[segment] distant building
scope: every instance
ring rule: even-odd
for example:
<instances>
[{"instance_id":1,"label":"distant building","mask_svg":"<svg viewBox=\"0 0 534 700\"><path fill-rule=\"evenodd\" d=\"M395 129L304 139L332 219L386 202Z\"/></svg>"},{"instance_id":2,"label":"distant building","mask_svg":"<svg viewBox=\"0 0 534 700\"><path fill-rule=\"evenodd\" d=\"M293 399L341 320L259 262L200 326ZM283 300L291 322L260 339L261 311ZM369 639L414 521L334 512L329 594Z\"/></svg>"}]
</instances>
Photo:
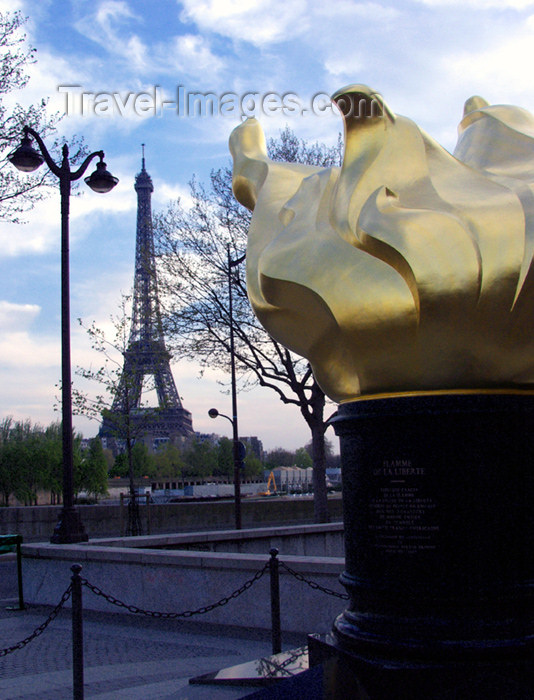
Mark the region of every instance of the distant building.
<instances>
[{"instance_id":1,"label":"distant building","mask_svg":"<svg viewBox=\"0 0 534 700\"><path fill-rule=\"evenodd\" d=\"M332 487L336 487L341 486L342 481L341 474L341 468L336 467L334 468L327 468L325 469L327 481L328 483L329 481Z\"/></svg>"},{"instance_id":2,"label":"distant building","mask_svg":"<svg viewBox=\"0 0 534 700\"><path fill-rule=\"evenodd\" d=\"M217 434L213 433L203 433L195 432L194 436L197 441L202 442L208 442L214 446L218 444L221 436Z\"/></svg>"},{"instance_id":3,"label":"distant building","mask_svg":"<svg viewBox=\"0 0 534 700\"><path fill-rule=\"evenodd\" d=\"M250 437L241 437L240 439L246 446L250 448L253 453L258 459L263 460L264 453L263 446L262 442L255 435Z\"/></svg>"},{"instance_id":4,"label":"distant building","mask_svg":"<svg viewBox=\"0 0 534 700\"><path fill-rule=\"evenodd\" d=\"M264 470L264 478L267 480L271 472L273 473L278 490L284 491L301 490L308 490L313 484L313 468L285 467L277 467L271 470Z\"/></svg>"}]
</instances>

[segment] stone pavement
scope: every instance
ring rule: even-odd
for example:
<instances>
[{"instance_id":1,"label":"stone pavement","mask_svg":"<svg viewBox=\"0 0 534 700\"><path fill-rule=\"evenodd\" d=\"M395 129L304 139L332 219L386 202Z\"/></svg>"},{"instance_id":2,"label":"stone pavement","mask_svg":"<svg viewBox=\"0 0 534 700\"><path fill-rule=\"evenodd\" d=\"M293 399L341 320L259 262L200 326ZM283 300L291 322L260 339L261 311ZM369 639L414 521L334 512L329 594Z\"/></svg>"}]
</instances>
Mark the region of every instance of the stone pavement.
<instances>
[{"instance_id":1,"label":"stone pavement","mask_svg":"<svg viewBox=\"0 0 534 700\"><path fill-rule=\"evenodd\" d=\"M243 698L257 689L252 686L189 685L189 678L270 655L271 651L270 632L218 626L209 624L209 614L188 621L164 620L129 614L115 613L110 605L111 613L84 611L84 684L85 698L142 700L190 700ZM0 700L66 700L72 698L72 653L70 609L63 609L42 634L22 649L0 658ZM8 648L26 637L47 618L51 610L48 606L30 606L24 611L7 611L5 606L17 604L16 564L12 555L1 555L0 560L0 649ZM306 644L305 635L283 635L283 649L289 649ZM229 616L233 605L239 605L239 599L228 604ZM82 595L92 595L85 587Z\"/></svg>"}]
</instances>

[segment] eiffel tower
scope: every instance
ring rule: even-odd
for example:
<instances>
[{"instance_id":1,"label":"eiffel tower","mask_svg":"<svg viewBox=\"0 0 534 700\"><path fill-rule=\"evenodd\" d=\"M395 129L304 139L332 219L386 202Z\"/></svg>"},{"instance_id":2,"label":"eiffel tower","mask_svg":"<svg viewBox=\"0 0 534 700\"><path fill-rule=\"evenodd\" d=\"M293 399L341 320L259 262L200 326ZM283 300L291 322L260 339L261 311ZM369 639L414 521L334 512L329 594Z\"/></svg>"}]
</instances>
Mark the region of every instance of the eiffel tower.
<instances>
[{"instance_id":1,"label":"eiffel tower","mask_svg":"<svg viewBox=\"0 0 534 700\"><path fill-rule=\"evenodd\" d=\"M170 368L170 354L166 349L161 317L155 261L151 205L151 195L154 190L152 180L145 167L144 143L143 146L142 167L134 182L138 200L134 288L131 328L119 385L110 412L105 416L100 433L101 437L114 438L118 445L125 437L123 427L129 420L132 435L137 439L142 435L145 441L153 444L163 440L175 441L193 434L191 413L183 407ZM158 409L141 406L142 394L148 378L152 380L157 393Z\"/></svg>"}]
</instances>

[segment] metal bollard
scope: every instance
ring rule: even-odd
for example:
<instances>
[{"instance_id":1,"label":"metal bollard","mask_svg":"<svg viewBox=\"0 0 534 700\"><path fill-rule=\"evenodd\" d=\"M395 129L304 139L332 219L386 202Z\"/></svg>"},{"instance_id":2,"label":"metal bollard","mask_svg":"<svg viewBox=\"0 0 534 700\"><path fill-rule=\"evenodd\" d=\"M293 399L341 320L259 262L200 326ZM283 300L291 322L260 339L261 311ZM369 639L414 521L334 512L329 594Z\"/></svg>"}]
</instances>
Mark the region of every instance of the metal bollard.
<instances>
[{"instance_id":1,"label":"metal bollard","mask_svg":"<svg viewBox=\"0 0 534 700\"><path fill-rule=\"evenodd\" d=\"M25 608L23 594L23 590L22 567L21 562L22 558L21 551L22 535L17 535L16 548L17 566L18 586L19 610L24 610Z\"/></svg>"},{"instance_id":2,"label":"metal bollard","mask_svg":"<svg viewBox=\"0 0 534 700\"><path fill-rule=\"evenodd\" d=\"M120 496L119 521L119 526L120 536L123 537L124 535L124 521L125 523L124 516L124 495L121 491Z\"/></svg>"},{"instance_id":3,"label":"metal bollard","mask_svg":"<svg viewBox=\"0 0 534 700\"><path fill-rule=\"evenodd\" d=\"M21 545L23 541L23 535L17 534L15 535L0 535L0 545L7 547L15 545L16 549L17 576L18 580L18 607L8 606L6 609L10 611L21 611L25 610L23 594L22 563Z\"/></svg>"},{"instance_id":4,"label":"metal bollard","mask_svg":"<svg viewBox=\"0 0 534 700\"><path fill-rule=\"evenodd\" d=\"M151 535L151 506L150 502L151 498L151 494L147 492L145 495L146 499L146 503L147 523L147 535Z\"/></svg>"},{"instance_id":5,"label":"metal bollard","mask_svg":"<svg viewBox=\"0 0 534 700\"><path fill-rule=\"evenodd\" d=\"M82 597L82 584L80 574L82 566L78 564L74 564L71 568L73 574L71 578L72 586L72 633L73 655L73 696L74 700L83 700L84 696L84 677L83 654L83 620Z\"/></svg>"},{"instance_id":6,"label":"metal bollard","mask_svg":"<svg viewBox=\"0 0 534 700\"><path fill-rule=\"evenodd\" d=\"M270 551L271 558L269 562L270 574L271 610L272 638L272 650L273 654L277 654L281 652L281 632L280 609L279 563L277 557L279 549L273 548Z\"/></svg>"}]
</instances>

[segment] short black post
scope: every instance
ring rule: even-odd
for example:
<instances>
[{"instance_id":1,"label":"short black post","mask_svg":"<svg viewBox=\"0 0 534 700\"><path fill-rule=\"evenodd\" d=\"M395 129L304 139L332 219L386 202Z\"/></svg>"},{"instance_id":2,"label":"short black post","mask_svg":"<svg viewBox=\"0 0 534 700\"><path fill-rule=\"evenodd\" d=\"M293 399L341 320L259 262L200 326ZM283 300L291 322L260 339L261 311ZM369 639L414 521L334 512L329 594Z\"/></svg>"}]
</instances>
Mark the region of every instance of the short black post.
<instances>
[{"instance_id":1,"label":"short black post","mask_svg":"<svg viewBox=\"0 0 534 700\"><path fill-rule=\"evenodd\" d=\"M82 566L78 564L74 564L71 568L73 574L71 578L72 584L72 631L73 653L73 696L74 700L83 700L84 696L83 638L83 631L82 588L82 584L80 573Z\"/></svg>"},{"instance_id":2,"label":"short black post","mask_svg":"<svg viewBox=\"0 0 534 700\"><path fill-rule=\"evenodd\" d=\"M150 493L147 492L145 495L146 499L147 524L147 535L151 535L151 509L150 502L151 498Z\"/></svg>"},{"instance_id":3,"label":"short black post","mask_svg":"<svg viewBox=\"0 0 534 700\"><path fill-rule=\"evenodd\" d=\"M17 534L15 535L0 535L0 542L2 546L9 547L15 545L16 549L17 570L18 582L18 594L19 602L18 607L14 607L10 606L6 607L6 610L13 611L22 611L25 609L23 597L23 591L22 568L21 559L22 561L21 546L23 539L22 535Z\"/></svg>"},{"instance_id":4,"label":"short black post","mask_svg":"<svg viewBox=\"0 0 534 700\"><path fill-rule=\"evenodd\" d=\"M280 609L280 597L279 574L279 562L277 558L278 552L277 548L271 548L270 551L271 558L269 562L270 572L271 611L272 635L272 650L273 654L277 654L281 652L281 632Z\"/></svg>"},{"instance_id":5,"label":"short black post","mask_svg":"<svg viewBox=\"0 0 534 700\"><path fill-rule=\"evenodd\" d=\"M121 491L120 496L119 521L120 536L123 537L124 535L124 520L125 522L124 515L124 495Z\"/></svg>"},{"instance_id":6,"label":"short black post","mask_svg":"<svg viewBox=\"0 0 534 700\"><path fill-rule=\"evenodd\" d=\"M21 551L22 535L17 535L16 546L17 567L18 583L19 610L24 610L25 608L24 604L23 591L22 567L21 562L22 558Z\"/></svg>"}]
</instances>

